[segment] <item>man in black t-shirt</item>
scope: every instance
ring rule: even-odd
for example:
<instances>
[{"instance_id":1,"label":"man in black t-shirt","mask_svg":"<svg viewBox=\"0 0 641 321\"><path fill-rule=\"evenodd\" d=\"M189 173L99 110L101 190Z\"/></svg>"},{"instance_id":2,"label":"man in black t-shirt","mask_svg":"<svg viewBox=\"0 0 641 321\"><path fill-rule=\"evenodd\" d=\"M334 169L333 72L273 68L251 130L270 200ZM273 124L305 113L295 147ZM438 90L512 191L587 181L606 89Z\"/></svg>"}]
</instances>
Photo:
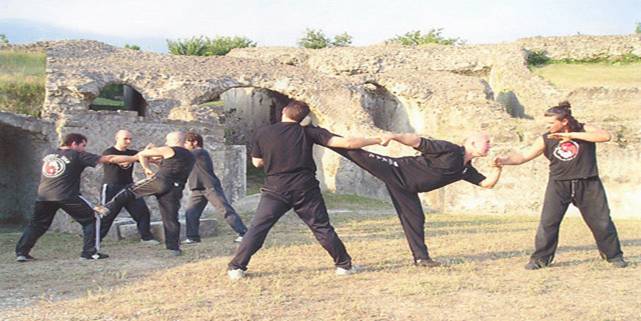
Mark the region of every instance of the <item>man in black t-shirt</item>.
<instances>
[{"instance_id":1,"label":"man in black t-shirt","mask_svg":"<svg viewBox=\"0 0 641 321\"><path fill-rule=\"evenodd\" d=\"M263 167L266 177L258 207L249 229L245 235L228 267L228 277L233 280L244 277L247 266L253 254L261 248L269 230L288 210L293 208L296 214L306 223L322 246L333 258L337 275L347 275L357 272L341 240L330 223L326 207L319 188L319 183L315 177L316 169L312 154L314 144L346 148L357 148L380 143L380 138L350 138L334 137L324 129L316 127L302 127L299 123L309 112L309 107L304 103L293 100L282 111L281 122L258 129L254 137L251 151L252 163L257 167Z\"/></svg>"},{"instance_id":2,"label":"man in black t-shirt","mask_svg":"<svg viewBox=\"0 0 641 321\"><path fill-rule=\"evenodd\" d=\"M580 123L572 116L570 102L564 101L557 106L549 108L545 114L548 125L548 132L538 138L530 148L522 152L516 152L506 156L500 156L495 159L496 163L504 165L520 165L543 154L549 161L549 179L545 194L541 217L535 240L535 250L525 268L529 270L544 268L553 262L558 243L560 224L570 203L574 204L580 211L583 218L594 235L600 255L615 267L624 268L627 264L624 258L616 228L610 216L610 212L604 188L598 173L596 154L596 143L609 141L611 137L609 133L602 129Z\"/></svg>"},{"instance_id":3,"label":"man in black t-shirt","mask_svg":"<svg viewBox=\"0 0 641 321\"><path fill-rule=\"evenodd\" d=\"M127 161L123 156L109 155L100 156L86 152L87 138L80 134L72 133L65 136L61 147L47 154L43 159L41 177L33 216L16 246L16 260L21 263L35 259L29 253L37 241L49 228L58 209L62 209L82 225L84 240L81 258L88 259L102 259L109 256L105 254L97 253L94 243L95 235L95 218L91 205L80 193L80 184L81 174L86 167L94 167L100 163L123 163Z\"/></svg>"},{"instance_id":4,"label":"man in black t-shirt","mask_svg":"<svg viewBox=\"0 0 641 321\"><path fill-rule=\"evenodd\" d=\"M124 163L120 164L105 164L103 167L104 172L101 190L101 203L106 204L118 193L133 182L133 163ZM156 245L160 243L154 239L150 229L150 212L143 198L137 198L123 205L136 222L138 231L141 237L141 241L146 244ZM119 130L115 136L115 145L103 151L102 155L120 155L131 156L136 155L139 151L127 148L132 144L132 134L127 130ZM110 214L102 218L100 229L101 239L105 237L121 209L115 209Z\"/></svg>"},{"instance_id":5,"label":"man in black t-shirt","mask_svg":"<svg viewBox=\"0 0 641 321\"><path fill-rule=\"evenodd\" d=\"M222 212L226 221L238 235L234 241L239 244L247 229L242 220L226 198L220 181L214 172L213 165L210 155L203 147L203 139L201 135L193 132L186 133L185 148L191 151L194 156L196 161L188 180L188 186L191 192L185 214L186 218L186 237L185 244L199 243L201 241L199 233L199 224L201 215L208 202Z\"/></svg>"},{"instance_id":6,"label":"man in black t-shirt","mask_svg":"<svg viewBox=\"0 0 641 321\"><path fill-rule=\"evenodd\" d=\"M424 232L425 217L418 193L431 191L461 180L486 188L492 188L497 182L500 176L501 170L500 166L496 166L496 170L487 178L476 170L471 163L472 159L486 156L490 148L489 137L485 134L474 134L465 139L464 147L446 141L423 138L415 134L392 134L383 135L381 144L386 145L392 140L414 148L421 152L420 156L394 158L373 153L361 149L355 150L350 150L338 148L329 148L347 158L385 183L402 226L413 256L415 265L426 267L435 267L441 264L430 257L425 241Z\"/></svg>"},{"instance_id":7,"label":"man in black t-shirt","mask_svg":"<svg viewBox=\"0 0 641 321\"><path fill-rule=\"evenodd\" d=\"M137 198L151 195L155 195L158 201L161 216L163 223L166 247L174 257L182 254L179 243L180 237L180 224L178 220L178 213L184 187L195 161L191 152L184 148L185 138L184 133L178 131L170 133L166 136L166 146L145 149L134 156L121 156L132 162L138 159L145 172L147 178L132 184L120 192L109 202L103 206L95 206L96 212L106 217L112 212L121 208L126 204ZM158 172L154 173L149 167L149 162L157 158L162 159L159 165Z\"/></svg>"}]
</instances>

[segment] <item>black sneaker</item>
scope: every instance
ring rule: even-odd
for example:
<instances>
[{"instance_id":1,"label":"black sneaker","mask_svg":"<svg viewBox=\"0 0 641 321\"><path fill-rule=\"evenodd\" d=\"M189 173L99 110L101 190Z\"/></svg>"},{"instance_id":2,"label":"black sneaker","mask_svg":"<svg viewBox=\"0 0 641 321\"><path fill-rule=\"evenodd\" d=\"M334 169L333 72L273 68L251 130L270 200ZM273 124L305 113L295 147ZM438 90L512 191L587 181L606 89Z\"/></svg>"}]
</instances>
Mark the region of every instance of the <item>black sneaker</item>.
<instances>
[{"instance_id":1,"label":"black sneaker","mask_svg":"<svg viewBox=\"0 0 641 321\"><path fill-rule=\"evenodd\" d=\"M36 260L35 258L28 254L24 254L22 255L17 255L16 257L16 261L22 263L31 261Z\"/></svg>"},{"instance_id":2,"label":"black sneaker","mask_svg":"<svg viewBox=\"0 0 641 321\"><path fill-rule=\"evenodd\" d=\"M524 268L527 270L537 270L548 266L549 264L543 261L537 260L530 260L525 266Z\"/></svg>"},{"instance_id":3,"label":"black sneaker","mask_svg":"<svg viewBox=\"0 0 641 321\"><path fill-rule=\"evenodd\" d=\"M427 259L417 259L414 264L415 266L431 268L438 267L442 265L442 264L430 258L425 258Z\"/></svg>"},{"instance_id":4,"label":"black sneaker","mask_svg":"<svg viewBox=\"0 0 641 321\"><path fill-rule=\"evenodd\" d=\"M109 255L101 253L87 254L89 253L82 253L80 259L83 260L94 260L105 259L109 257Z\"/></svg>"},{"instance_id":5,"label":"black sneaker","mask_svg":"<svg viewBox=\"0 0 641 321\"><path fill-rule=\"evenodd\" d=\"M615 267L618 268L623 268L627 267L628 263L624 260L622 256L618 256L614 258L607 260L607 261Z\"/></svg>"}]
</instances>

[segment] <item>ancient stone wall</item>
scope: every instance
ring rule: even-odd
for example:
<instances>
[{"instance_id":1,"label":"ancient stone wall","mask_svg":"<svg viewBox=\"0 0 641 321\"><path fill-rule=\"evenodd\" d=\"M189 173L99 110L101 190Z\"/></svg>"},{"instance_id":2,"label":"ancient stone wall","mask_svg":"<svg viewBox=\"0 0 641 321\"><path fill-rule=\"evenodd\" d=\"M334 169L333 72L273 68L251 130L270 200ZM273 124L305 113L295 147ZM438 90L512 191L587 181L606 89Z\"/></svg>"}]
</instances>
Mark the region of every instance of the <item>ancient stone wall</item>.
<instances>
[{"instance_id":1,"label":"ancient stone wall","mask_svg":"<svg viewBox=\"0 0 641 321\"><path fill-rule=\"evenodd\" d=\"M599 58L614 59L630 55L641 56L641 35L634 34L628 35L597 36L581 35L569 36L547 37L533 37L520 39L515 43L519 46L529 51L543 51L549 58L557 60L565 59L584 60L598 59Z\"/></svg>"}]
</instances>

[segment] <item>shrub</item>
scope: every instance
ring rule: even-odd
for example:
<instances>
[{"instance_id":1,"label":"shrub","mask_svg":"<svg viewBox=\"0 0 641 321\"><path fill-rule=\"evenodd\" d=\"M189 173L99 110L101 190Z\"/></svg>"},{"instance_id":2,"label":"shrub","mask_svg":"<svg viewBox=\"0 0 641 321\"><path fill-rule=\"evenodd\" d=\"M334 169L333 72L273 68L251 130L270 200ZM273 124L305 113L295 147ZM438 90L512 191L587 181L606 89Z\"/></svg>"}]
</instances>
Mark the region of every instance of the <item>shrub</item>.
<instances>
[{"instance_id":1,"label":"shrub","mask_svg":"<svg viewBox=\"0 0 641 321\"><path fill-rule=\"evenodd\" d=\"M322 30L318 29L311 29L307 28L305 32L304 36L298 40L297 44L301 47L309 49L318 49L330 47L346 47L352 44L352 36L345 32L339 35L335 35L333 40L327 36L325 34Z\"/></svg>"},{"instance_id":2,"label":"shrub","mask_svg":"<svg viewBox=\"0 0 641 321\"><path fill-rule=\"evenodd\" d=\"M410 31L403 35L398 35L395 37L387 40L385 43L390 44L400 44L406 46L413 46L429 44L456 45L461 45L465 43L465 41L458 38L447 38L442 35L442 28L438 28L436 29L431 29L425 34L420 31Z\"/></svg>"},{"instance_id":3,"label":"shrub","mask_svg":"<svg viewBox=\"0 0 641 321\"><path fill-rule=\"evenodd\" d=\"M0 34L0 44L9 44L9 41L6 35L4 34Z\"/></svg>"},{"instance_id":4,"label":"shrub","mask_svg":"<svg viewBox=\"0 0 641 321\"><path fill-rule=\"evenodd\" d=\"M168 48L170 53L176 55L187 55L202 56L225 55L233 49L237 48L256 47L256 43L248 38L236 36L232 37L224 37L218 36L214 38L210 38L201 36L187 39L167 40Z\"/></svg>"},{"instance_id":5,"label":"shrub","mask_svg":"<svg viewBox=\"0 0 641 321\"><path fill-rule=\"evenodd\" d=\"M141 50L140 46L136 45L125 44L124 47L124 48L134 50L136 51L140 51Z\"/></svg>"},{"instance_id":6,"label":"shrub","mask_svg":"<svg viewBox=\"0 0 641 321\"><path fill-rule=\"evenodd\" d=\"M532 51L527 51L527 61L528 65L533 66L535 66L547 64L551 62L551 60L547 55L546 51L544 50L536 50Z\"/></svg>"}]
</instances>

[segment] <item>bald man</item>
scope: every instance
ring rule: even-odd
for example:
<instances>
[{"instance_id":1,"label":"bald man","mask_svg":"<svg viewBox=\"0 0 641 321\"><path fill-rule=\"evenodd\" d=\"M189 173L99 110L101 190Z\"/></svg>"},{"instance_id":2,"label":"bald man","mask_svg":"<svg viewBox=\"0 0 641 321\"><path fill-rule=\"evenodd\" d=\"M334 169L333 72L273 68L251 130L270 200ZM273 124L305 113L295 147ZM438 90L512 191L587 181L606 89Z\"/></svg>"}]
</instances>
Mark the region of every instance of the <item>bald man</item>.
<instances>
[{"instance_id":1,"label":"bald man","mask_svg":"<svg viewBox=\"0 0 641 321\"><path fill-rule=\"evenodd\" d=\"M493 188L498 181L502 168L494 163L495 170L487 177L479 173L471 164L472 159L487 156L490 149L490 141L488 135L479 133L469 136L465 141L464 146L460 146L447 141L423 138L415 134L387 134L382 137L382 145L395 141L413 148L420 152L420 156L393 158L369 152L361 149L353 150L327 147L347 158L385 183L402 226L414 259L414 265L425 267L435 267L441 264L430 257L424 238L424 229L425 217L418 193L432 191L460 180L464 180L484 188Z\"/></svg>"},{"instance_id":2,"label":"bald man","mask_svg":"<svg viewBox=\"0 0 641 321\"><path fill-rule=\"evenodd\" d=\"M125 188L133 183L133 163L124 163L120 164L105 164L103 167L104 171L101 192L101 203L105 204L111 200L114 196ZM137 222L137 228L141 238L141 242L145 244L156 245L160 243L154 239L150 229L150 212L143 198L137 198L123 205L130 215ZM119 130L115 136L115 145L103 151L102 155L120 155L131 156L135 155L139 152L133 149L129 149L132 143L132 134L127 130ZM100 235L102 240L106 236L115 219L121 211L121 208L116 208L108 215L102 218L102 223L100 227Z\"/></svg>"},{"instance_id":3,"label":"bald man","mask_svg":"<svg viewBox=\"0 0 641 321\"><path fill-rule=\"evenodd\" d=\"M120 192L107 204L95 207L95 211L103 216L107 216L131 201L145 196L154 195L158 201L165 234L165 244L171 255L178 256L182 254L179 243L180 235L180 224L178 220L178 212L184 187L195 162L194 157L191 152L183 147L185 142L185 134L177 131L169 133L166 137L166 142L164 146L145 149L134 156L127 156L131 162L138 160L145 171L147 178L132 184ZM149 166L149 162L156 159L161 159L158 172L154 172Z\"/></svg>"}]
</instances>

